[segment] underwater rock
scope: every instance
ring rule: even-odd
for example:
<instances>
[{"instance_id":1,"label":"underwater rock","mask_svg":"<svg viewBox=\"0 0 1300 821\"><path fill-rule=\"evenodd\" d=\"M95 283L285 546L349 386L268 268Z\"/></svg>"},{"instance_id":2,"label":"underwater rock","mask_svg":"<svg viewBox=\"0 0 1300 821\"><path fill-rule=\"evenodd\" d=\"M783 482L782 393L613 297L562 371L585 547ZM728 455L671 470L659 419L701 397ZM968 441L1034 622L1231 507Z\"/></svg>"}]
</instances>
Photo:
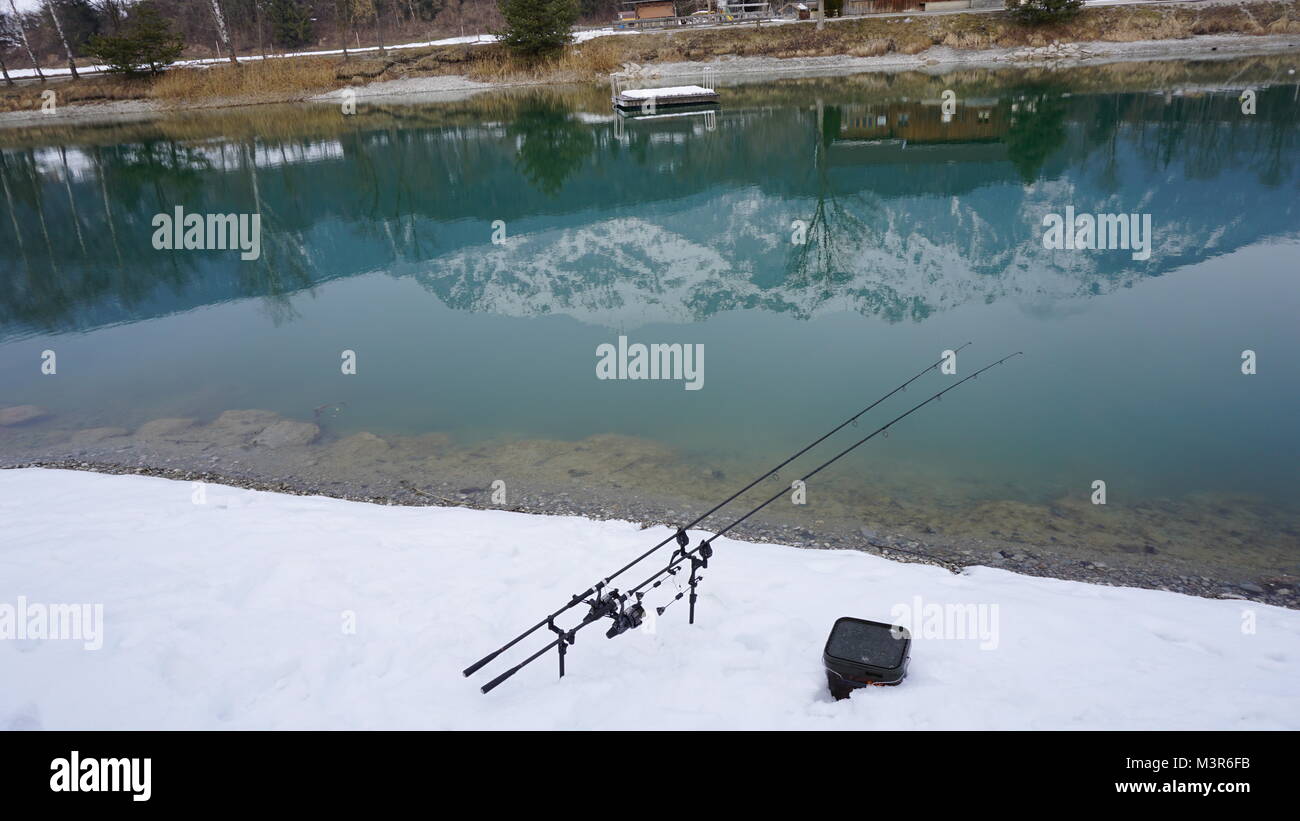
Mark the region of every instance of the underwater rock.
<instances>
[{"instance_id":1,"label":"underwater rock","mask_svg":"<svg viewBox=\"0 0 1300 821\"><path fill-rule=\"evenodd\" d=\"M248 445L253 438L283 419L279 414L264 410L250 409L252 410L228 410L219 415L212 423L196 430L193 435L222 446Z\"/></svg>"},{"instance_id":2,"label":"underwater rock","mask_svg":"<svg viewBox=\"0 0 1300 821\"><path fill-rule=\"evenodd\" d=\"M308 445L320 435L320 429L316 424L289 420L281 420L267 426L252 439L253 444L271 448Z\"/></svg>"},{"instance_id":3,"label":"underwater rock","mask_svg":"<svg viewBox=\"0 0 1300 821\"><path fill-rule=\"evenodd\" d=\"M247 410L226 410L209 426L216 429L255 433L281 420L280 414L270 411L255 409Z\"/></svg>"},{"instance_id":4,"label":"underwater rock","mask_svg":"<svg viewBox=\"0 0 1300 821\"><path fill-rule=\"evenodd\" d=\"M97 428L85 429L78 431L72 435L71 440L72 444L81 445L96 444L107 439L125 436L129 433L126 429L117 427L99 427Z\"/></svg>"},{"instance_id":5,"label":"underwater rock","mask_svg":"<svg viewBox=\"0 0 1300 821\"><path fill-rule=\"evenodd\" d=\"M398 446L404 451L415 457L420 458L444 455L451 446L451 437L445 433L436 432L403 438Z\"/></svg>"},{"instance_id":6,"label":"underwater rock","mask_svg":"<svg viewBox=\"0 0 1300 821\"><path fill-rule=\"evenodd\" d=\"M351 462L373 461L390 458L392 446L379 436L368 432L361 432L345 438L331 445L329 449L330 456Z\"/></svg>"},{"instance_id":7,"label":"underwater rock","mask_svg":"<svg viewBox=\"0 0 1300 821\"><path fill-rule=\"evenodd\" d=\"M160 418L142 424L136 431L136 436L143 438L165 438L174 437L192 428L197 421L192 418Z\"/></svg>"},{"instance_id":8,"label":"underwater rock","mask_svg":"<svg viewBox=\"0 0 1300 821\"><path fill-rule=\"evenodd\" d=\"M41 407L32 404L0 408L0 426L12 426L27 423L50 416L50 412Z\"/></svg>"}]
</instances>

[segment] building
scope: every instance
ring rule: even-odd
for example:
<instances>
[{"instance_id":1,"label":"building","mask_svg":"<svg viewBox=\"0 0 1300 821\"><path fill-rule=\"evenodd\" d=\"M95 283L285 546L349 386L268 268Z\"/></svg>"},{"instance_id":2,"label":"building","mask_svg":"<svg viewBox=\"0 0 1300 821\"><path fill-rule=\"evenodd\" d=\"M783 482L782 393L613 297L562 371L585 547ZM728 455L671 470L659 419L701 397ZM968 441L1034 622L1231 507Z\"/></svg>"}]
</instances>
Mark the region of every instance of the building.
<instances>
[{"instance_id":1,"label":"building","mask_svg":"<svg viewBox=\"0 0 1300 821\"><path fill-rule=\"evenodd\" d=\"M946 110L941 101L934 100L845 105L841 109L837 141L886 142L896 141L914 145L934 143L971 143L1002 140L1008 132L1010 107L1002 105L995 99L966 99Z\"/></svg>"},{"instance_id":2,"label":"building","mask_svg":"<svg viewBox=\"0 0 1300 821\"><path fill-rule=\"evenodd\" d=\"M625 13L631 12L630 19L641 20L648 20L672 18L676 16L674 0L624 0L623 4ZM623 19L623 13L620 13L620 19Z\"/></svg>"}]
</instances>

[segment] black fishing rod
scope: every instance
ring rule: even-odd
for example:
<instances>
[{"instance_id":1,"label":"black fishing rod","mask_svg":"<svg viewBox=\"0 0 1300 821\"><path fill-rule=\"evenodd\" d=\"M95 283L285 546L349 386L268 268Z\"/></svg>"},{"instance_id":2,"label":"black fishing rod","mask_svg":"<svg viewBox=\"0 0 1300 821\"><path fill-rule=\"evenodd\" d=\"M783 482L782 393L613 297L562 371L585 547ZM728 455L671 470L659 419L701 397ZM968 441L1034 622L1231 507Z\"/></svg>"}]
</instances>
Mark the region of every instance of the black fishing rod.
<instances>
[{"instance_id":1,"label":"black fishing rod","mask_svg":"<svg viewBox=\"0 0 1300 821\"><path fill-rule=\"evenodd\" d=\"M675 575L680 565L689 559L692 563L689 623L694 624L695 587L698 583L696 571L707 566L707 559L712 556L712 542L736 527L771 503L785 495L788 489L783 489L708 538L702 540L697 547L689 551L682 549L675 552L668 565L635 587L628 590L626 595L638 596L638 604L643 594L639 592L648 585L658 587L662 582L657 580L664 575ZM923 401L843 450L802 477L800 481L805 482L817 473L881 433L887 432L890 427L916 411L967 381L976 378L984 372L1022 353L1016 352L986 366ZM681 599L684 594L680 591L669 603ZM657 609L660 615L666 609L666 605Z\"/></svg>"},{"instance_id":2,"label":"black fishing rod","mask_svg":"<svg viewBox=\"0 0 1300 821\"><path fill-rule=\"evenodd\" d=\"M696 588L701 578L697 571L707 567L708 560L713 554L711 543L786 493L783 489L689 551L681 543L666 566L623 595L615 591L586 602L591 608L579 624L567 631L557 628L550 618L544 624L557 634L557 638L480 688L486 694L511 677L524 667L551 650L558 648L562 677L567 646L573 644L578 631L601 618L610 617L614 623L606 633L608 639L640 626L645 617L642 589L648 585L659 586L661 576L677 574L683 562L691 561L690 594L690 623L694 624L694 608L697 596ZM802 477L801 481L805 481L908 416L964 383L1022 353L1016 352L986 366L924 400L843 450ZM679 591L669 604L682 598L684 593ZM668 605L656 609L661 615ZM636 601L629 606L628 599L633 597Z\"/></svg>"},{"instance_id":3,"label":"black fishing rod","mask_svg":"<svg viewBox=\"0 0 1300 821\"><path fill-rule=\"evenodd\" d=\"M683 548L689 543L684 531L692 528L794 460L900 391L904 390L922 376L943 363L942 358L932 364L795 453L689 523L681 527L671 536L658 543L616 571L579 594L574 595L569 602L539 622L465 669L462 674L468 677L522 640L543 627L550 626L554 631L553 620L592 595L600 596L602 590L609 582L674 540ZM954 353L973 343L968 341L956 349Z\"/></svg>"}]
</instances>

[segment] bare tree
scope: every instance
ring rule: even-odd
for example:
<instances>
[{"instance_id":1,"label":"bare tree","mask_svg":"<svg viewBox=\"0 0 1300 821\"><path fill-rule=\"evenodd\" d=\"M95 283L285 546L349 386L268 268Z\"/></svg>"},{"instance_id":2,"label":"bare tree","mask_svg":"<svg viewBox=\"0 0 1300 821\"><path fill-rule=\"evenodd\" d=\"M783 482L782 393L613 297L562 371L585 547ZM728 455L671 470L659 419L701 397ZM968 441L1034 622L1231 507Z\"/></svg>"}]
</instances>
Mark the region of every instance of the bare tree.
<instances>
[{"instance_id":1,"label":"bare tree","mask_svg":"<svg viewBox=\"0 0 1300 821\"><path fill-rule=\"evenodd\" d=\"M2 74L6 85L10 86L15 85L8 72L7 67L3 59L3 52L15 42L12 38L10 32L8 16L0 11L0 74Z\"/></svg>"},{"instance_id":2,"label":"bare tree","mask_svg":"<svg viewBox=\"0 0 1300 821\"><path fill-rule=\"evenodd\" d=\"M110 30L116 34L124 16L124 11L122 6L123 0L97 0L91 4L98 16L110 23Z\"/></svg>"},{"instance_id":3,"label":"bare tree","mask_svg":"<svg viewBox=\"0 0 1300 821\"><path fill-rule=\"evenodd\" d=\"M348 36L353 32L353 0L335 0L336 6L336 14L341 32L341 39L343 47L343 56L345 61L349 59L348 46Z\"/></svg>"},{"instance_id":4,"label":"bare tree","mask_svg":"<svg viewBox=\"0 0 1300 821\"><path fill-rule=\"evenodd\" d=\"M25 27L22 18L17 9L13 0L9 0L9 4L12 11L18 34L39 79L43 82L45 78L32 50L26 34Z\"/></svg>"},{"instance_id":5,"label":"bare tree","mask_svg":"<svg viewBox=\"0 0 1300 821\"><path fill-rule=\"evenodd\" d=\"M218 0L210 0L212 11L215 21L220 41L224 46L232 63L238 65L238 61L233 48L231 42L223 14Z\"/></svg>"},{"instance_id":6,"label":"bare tree","mask_svg":"<svg viewBox=\"0 0 1300 821\"><path fill-rule=\"evenodd\" d=\"M45 0L45 9L55 24L56 31L64 48L71 74L73 80L78 79L78 73L74 57L61 22L55 10L55 3L51 0Z\"/></svg>"},{"instance_id":7,"label":"bare tree","mask_svg":"<svg viewBox=\"0 0 1300 821\"><path fill-rule=\"evenodd\" d=\"M796 247L787 275L791 282L803 287L819 286L829 296L831 284L849 277L851 262L844 258L851 254L856 241L869 235L870 227L837 194L830 169L828 148L838 127L833 120L832 129L827 129L825 107L822 98L816 99L816 140L814 144L814 163L816 178L816 201L811 215L805 222L805 241ZM859 193L849 197L860 209L869 206Z\"/></svg>"}]
</instances>

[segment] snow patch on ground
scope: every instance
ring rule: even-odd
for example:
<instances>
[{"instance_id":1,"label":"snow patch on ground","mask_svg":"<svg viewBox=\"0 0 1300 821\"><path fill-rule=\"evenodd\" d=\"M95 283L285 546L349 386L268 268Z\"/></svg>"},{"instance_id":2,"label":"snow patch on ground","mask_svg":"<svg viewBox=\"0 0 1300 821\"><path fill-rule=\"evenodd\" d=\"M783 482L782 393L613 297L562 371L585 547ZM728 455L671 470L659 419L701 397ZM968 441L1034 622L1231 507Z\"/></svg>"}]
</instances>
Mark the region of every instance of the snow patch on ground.
<instances>
[{"instance_id":1,"label":"snow patch on ground","mask_svg":"<svg viewBox=\"0 0 1300 821\"><path fill-rule=\"evenodd\" d=\"M683 600L654 626L607 641L603 625L582 631L569 656L569 677L557 682L554 657L546 656L486 697L476 687L496 672L465 680L460 669L668 533L627 523L450 508L406 508L207 486L205 504L195 504L193 484L147 477L26 469L0 471L0 606L27 601L103 603L105 624L102 650L86 650L76 641L0 640L0 729L203 728L927 728L1300 728L1295 686L1300 670L1300 613L1263 605L1028 577L981 567L959 576L927 565L906 565L851 551L812 551L720 539L701 591L698 624L689 627ZM826 692L819 654L834 618L845 614L883 621L917 595L926 603L998 604L997 649L981 649L979 640L916 638L909 677L899 688L871 688L836 704ZM508 657L510 664L549 639L540 633ZM347 611L355 613L356 634L343 631ZM1254 615L1256 632L1242 632L1247 612Z\"/></svg>"},{"instance_id":2,"label":"snow patch on ground","mask_svg":"<svg viewBox=\"0 0 1300 821\"><path fill-rule=\"evenodd\" d=\"M385 46L385 51L458 45L473 45L494 43L500 38L490 34L478 34ZM346 52L341 49L296 51L265 55L246 55L237 57L241 63L297 57L342 56ZM580 43L599 37L635 33L630 30L616 30L612 28L573 31L573 42ZM209 58L178 60L168 67L198 67L220 65L229 62L229 56ZM84 61L78 64L79 74L93 74L109 71L108 66ZM372 55L381 53L379 45L357 48L349 48L346 53L350 55ZM72 69L64 67L42 68L44 77L70 76ZM35 68L9 70L10 76L16 78L36 78Z\"/></svg>"}]
</instances>

